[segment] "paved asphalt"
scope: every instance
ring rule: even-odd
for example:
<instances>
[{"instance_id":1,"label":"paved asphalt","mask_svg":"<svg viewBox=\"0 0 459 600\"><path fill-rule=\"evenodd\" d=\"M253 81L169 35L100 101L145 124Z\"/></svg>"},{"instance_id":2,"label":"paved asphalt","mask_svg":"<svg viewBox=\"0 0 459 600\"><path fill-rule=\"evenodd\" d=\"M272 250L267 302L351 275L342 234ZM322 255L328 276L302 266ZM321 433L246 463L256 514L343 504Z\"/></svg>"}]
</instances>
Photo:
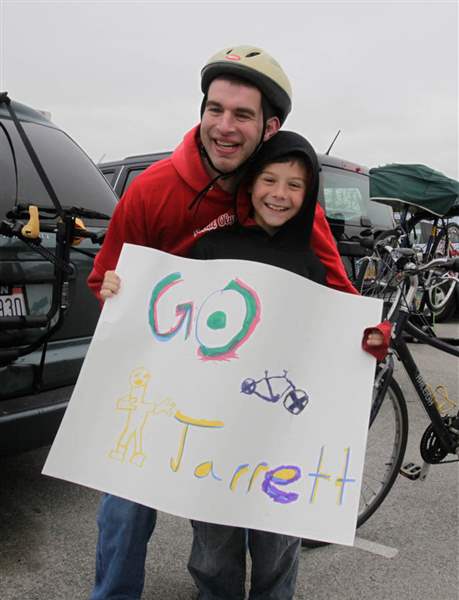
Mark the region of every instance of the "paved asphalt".
<instances>
[{"instance_id":1,"label":"paved asphalt","mask_svg":"<svg viewBox=\"0 0 459 600\"><path fill-rule=\"evenodd\" d=\"M457 464L432 467L425 482L415 482L399 477L394 488L380 509L358 532L357 547L327 546L302 551L296 599L339 600L371 599L378 600L458 600L458 473ZM40 472L47 454L47 448L0 461L0 600L87 600L94 575L94 553L96 538L95 519L99 494L72 484L42 476ZM148 555L146 584L143 600L191 600L196 597L195 588L186 570L186 563L191 541L190 525L185 520L162 513ZM458 399L458 360L421 345L411 345L425 378L433 385L446 384L451 398ZM410 419L410 434L406 460L419 461L419 440L428 422L403 373L396 375L408 400ZM440 327L445 335L459 337L459 321Z\"/></svg>"}]
</instances>

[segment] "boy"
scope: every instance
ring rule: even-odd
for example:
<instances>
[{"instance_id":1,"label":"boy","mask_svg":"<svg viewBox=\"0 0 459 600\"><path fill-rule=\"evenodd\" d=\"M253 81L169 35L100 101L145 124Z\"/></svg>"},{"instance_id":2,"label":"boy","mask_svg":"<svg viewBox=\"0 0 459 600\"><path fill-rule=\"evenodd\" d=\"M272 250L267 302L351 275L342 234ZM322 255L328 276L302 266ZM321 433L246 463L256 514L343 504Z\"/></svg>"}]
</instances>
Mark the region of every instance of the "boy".
<instances>
[{"instance_id":1,"label":"boy","mask_svg":"<svg viewBox=\"0 0 459 600\"><path fill-rule=\"evenodd\" d=\"M322 284L326 283L326 270L310 248L310 240L317 200L319 179L319 165L314 150L303 137L293 132L281 131L264 145L257 156L249 175L248 189L254 213L243 216L238 208L241 194L237 196L235 214L240 220L233 227L211 233L198 240L191 253L191 257L201 259L249 259L283 268ZM250 599L291 600L294 595L301 539L264 531L251 530L194 521L193 526L193 546L189 563L189 569L200 591L200 600L240 600L244 598L246 554L247 544L251 556L252 566ZM373 333L370 338L377 344L383 340L381 334Z\"/></svg>"}]
</instances>

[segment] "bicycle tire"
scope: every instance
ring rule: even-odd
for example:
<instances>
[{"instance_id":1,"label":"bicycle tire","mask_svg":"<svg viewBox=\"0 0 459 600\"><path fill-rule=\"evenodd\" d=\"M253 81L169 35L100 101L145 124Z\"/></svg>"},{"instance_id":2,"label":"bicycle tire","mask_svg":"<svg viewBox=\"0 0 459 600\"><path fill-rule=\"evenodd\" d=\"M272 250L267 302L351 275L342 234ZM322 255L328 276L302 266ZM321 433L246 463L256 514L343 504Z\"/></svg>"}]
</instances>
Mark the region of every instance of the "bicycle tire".
<instances>
[{"instance_id":1,"label":"bicycle tire","mask_svg":"<svg viewBox=\"0 0 459 600\"><path fill-rule=\"evenodd\" d=\"M405 398L396 380L391 376L389 384L377 415L369 428L362 481L361 497L358 515L357 528L366 522L382 503L390 491L400 471L406 448L408 436L408 414Z\"/></svg>"},{"instance_id":2,"label":"bicycle tire","mask_svg":"<svg viewBox=\"0 0 459 600\"><path fill-rule=\"evenodd\" d=\"M435 317L437 321L444 321L450 318L455 312L457 308L456 291L457 281L451 280L438 285L438 284L426 289L425 298L427 306ZM459 242L459 226L455 223L450 223L441 230L432 249L432 254L436 256L453 257L457 252L453 244Z\"/></svg>"},{"instance_id":3,"label":"bicycle tire","mask_svg":"<svg viewBox=\"0 0 459 600\"><path fill-rule=\"evenodd\" d=\"M441 290L441 301L438 300L438 290L434 301L431 300L431 294L426 295L426 302L436 322L442 322L447 321L453 317L456 312L458 307L457 298L457 289L456 291L457 282L453 282L452 286L446 290ZM441 306L439 308L439 302L441 302Z\"/></svg>"},{"instance_id":4,"label":"bicycle tire","mask_svg":"<svg viewBox=\"0 0 459 600\"><path fill-rule=\"evenodd\" d=\"M361 259L359 266L358 276L355 284L361 295L372 297L381 298L389 302L398 288L394 283L394 263L392 257L383 249L376 254Z\"/></svg>"},{"instance_id":5,"label":"bicycle tire","mask_svg":"<svg viewBox=\"0 0 459 600\"><path fill-rule=\"evenodd\" d=\"M366 449L360 501L357 523L357 528L364 524L380 506L389 493L395 482L401 468L406 448L408 436L408 414L405 398L396 380L392 376L379 410L369 429ZM305 538L301 542L302 547L313 548L326 545L329 543Z\"/></svg>"}]
</instances>

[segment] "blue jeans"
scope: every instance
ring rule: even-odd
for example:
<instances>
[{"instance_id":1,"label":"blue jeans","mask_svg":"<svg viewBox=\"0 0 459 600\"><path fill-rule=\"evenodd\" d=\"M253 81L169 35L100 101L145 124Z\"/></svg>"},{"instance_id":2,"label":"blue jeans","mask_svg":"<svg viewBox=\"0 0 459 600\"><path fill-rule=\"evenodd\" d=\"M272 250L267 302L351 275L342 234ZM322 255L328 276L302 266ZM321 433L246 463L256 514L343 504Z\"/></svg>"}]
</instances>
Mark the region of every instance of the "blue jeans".
<instances>
[{"instance_id":1,"label":"blue jeans","mask_svg":"<svg viewBox=\"0 0 459 600\"><path fill-rule=\"evenodd\" d=\"M96 552L96 571L95 584L89 600L139 600L143 590L145 574L145 564L147 545L155 526L157 513L154 509L108 494L102 497L97 518L99 533Z\"/></svg>"},{"instance_id":2,"label":"blue jeans","mask_svg":"<svg viewBox=\"0 0 459 600\"><path fill-rule=\"evenodd\" d=\"M298 568L301 539L269 532L239 528L193 521L193 543L188 568L199 590L199 600L243 600L245 596L246 552L248 547L252 562L251 585L249 600L291 600L294 596Z\"/></svg>"}]
</instances>

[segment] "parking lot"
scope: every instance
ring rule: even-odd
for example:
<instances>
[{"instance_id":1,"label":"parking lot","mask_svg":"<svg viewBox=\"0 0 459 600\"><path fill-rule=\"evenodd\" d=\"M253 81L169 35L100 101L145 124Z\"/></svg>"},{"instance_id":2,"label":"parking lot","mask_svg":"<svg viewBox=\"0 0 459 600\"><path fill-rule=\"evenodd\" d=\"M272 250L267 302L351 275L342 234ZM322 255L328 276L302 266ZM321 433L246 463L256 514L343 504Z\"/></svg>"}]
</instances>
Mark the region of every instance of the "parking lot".
<instances>
[{"instance_id":1,"label":"parking lot","mask_svg":"<svg viewBox=\"0 0 459 600\"><path fill-rule=\"evenodd\" d=\"M355 548L331 545L302 551L297 598L353 600L357 598L419 600L457 600L458 464L442 466L432 467L425 482L413 482L399 476L394 488L380 509L358 532ZM47 448L1 460L0 519L0 600L83 600L88 598L94 574L95 522L99 493L72 484L42 476L40 472L47 454ZM184 600L197 597L194 585L186 570L186 563L191 541L191 528L186 520L161 513L147 561L147 575L144 599ZM424 375L431 385L446 384L451 399L458 399L457 360L421 345L411 345ZM405 461L419 462L419 440L428 422L403 373L397 375L408 401L410 420L410 435ZM459 320L439 327L442 336L459 337Z\"/></svg>"}]
</instances>

